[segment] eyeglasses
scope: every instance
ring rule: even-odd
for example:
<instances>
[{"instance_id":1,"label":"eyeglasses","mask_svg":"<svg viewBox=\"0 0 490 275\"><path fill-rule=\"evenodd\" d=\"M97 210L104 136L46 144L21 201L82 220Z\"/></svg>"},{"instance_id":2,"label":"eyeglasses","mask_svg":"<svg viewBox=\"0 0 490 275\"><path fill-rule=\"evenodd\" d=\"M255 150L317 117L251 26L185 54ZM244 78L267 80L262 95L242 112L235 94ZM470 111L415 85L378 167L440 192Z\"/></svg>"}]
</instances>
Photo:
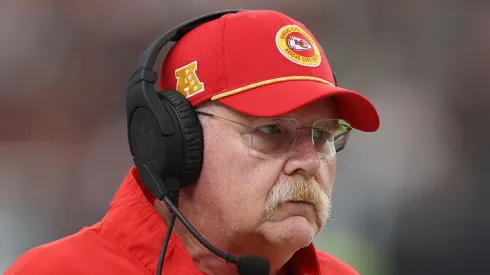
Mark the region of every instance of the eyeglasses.
<instances>
[{"instance_id":1,"label":"eyeglasses","mask_svg":"<svg viewBox=\"0 0 490 275\"><path fill-rule=\"evenodd\" d=\"M251 147L260 152L267 154L279 154L288 151L294 145L299 135L301 129L308 129L313 144L320 155L328 156L336 154L343 150L350 135L352 128L345 121L337 119L321 119L313 123L312 127L301 127L300 122L292 118L261 118L256 120L253 125L249 125L212 114L207 112L197 111L197 114L221 119L241 125L246 127L251 128Z\"/></svg>"}]
</instances>

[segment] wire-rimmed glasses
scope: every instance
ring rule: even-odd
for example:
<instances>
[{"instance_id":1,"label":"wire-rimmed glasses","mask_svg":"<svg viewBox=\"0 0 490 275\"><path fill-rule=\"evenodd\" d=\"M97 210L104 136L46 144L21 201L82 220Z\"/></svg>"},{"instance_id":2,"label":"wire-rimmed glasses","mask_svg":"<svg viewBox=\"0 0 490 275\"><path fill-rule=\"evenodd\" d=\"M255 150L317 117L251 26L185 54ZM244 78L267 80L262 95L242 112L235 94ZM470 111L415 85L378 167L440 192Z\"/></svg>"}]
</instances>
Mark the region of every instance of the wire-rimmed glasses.
<instances>
[{"instance_id":1,"label":"wire-rimmed glasses","mask_svg":"<svg viewBox=\"0 0 490 275\"><path fill-rule=\"evenodd\" d=\"M320 119L313 123L312 127L301 127L300 122L292 118L259 118L251 125L235 121L206 112L197 111L197 114L218 118L250 128L252 136L251 141L251 147L260 152L273 155L283 153L289 150L294 144L298 138L299 134L302 129L308 130L313 144L319 154L327 156L335 154L343 150L352 130L349 124L342 120L338 119Z\"/></svg>"}]
</instances>

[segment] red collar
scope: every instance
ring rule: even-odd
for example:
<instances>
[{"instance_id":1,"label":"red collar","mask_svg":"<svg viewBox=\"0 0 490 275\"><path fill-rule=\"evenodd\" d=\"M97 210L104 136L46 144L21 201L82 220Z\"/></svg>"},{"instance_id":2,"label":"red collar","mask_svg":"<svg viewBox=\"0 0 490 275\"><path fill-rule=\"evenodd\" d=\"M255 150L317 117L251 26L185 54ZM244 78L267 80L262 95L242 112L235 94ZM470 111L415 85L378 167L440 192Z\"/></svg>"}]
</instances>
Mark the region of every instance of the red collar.
<instances>
[{"instance_id":1,"label":"red collar","mask_svg":"<svg viewBox=\"0 0 490 275\"><path fill-rule=\"evenodd\" d=\"M124 247L140 262L152 273L156 273L156 267L167 226L153 207L153 203L155 199L143 185L139 184L140 180L137 173L137 169L133 166L130 170L109 206L109 210L103 220L104 225L103 234L111 235L118 243ZM180 239L173 232L165 256L164 274L179 274L204 275L195 265ZM314 246L311 245L296 252L289 262L294 274L320 275L319 265Z\"/></svg>"}]
</instances>

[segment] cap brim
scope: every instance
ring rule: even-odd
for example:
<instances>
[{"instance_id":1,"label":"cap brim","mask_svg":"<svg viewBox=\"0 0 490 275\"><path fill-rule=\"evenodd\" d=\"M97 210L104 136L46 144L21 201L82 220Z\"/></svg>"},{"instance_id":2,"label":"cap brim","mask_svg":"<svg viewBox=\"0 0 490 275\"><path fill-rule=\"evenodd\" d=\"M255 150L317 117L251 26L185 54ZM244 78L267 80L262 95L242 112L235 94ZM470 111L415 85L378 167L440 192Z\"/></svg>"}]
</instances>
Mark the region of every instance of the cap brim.
<instances>
[{"instance_id":1,"label":"cap brim","mask_svg":"<svg viewBox=\"0 0 490 275\"><path fill-rule=\"evenodd\" d=\"M258 87L229 96L221 98L218 101L233 109L246 114L259 117L274 117L283 115L294 111L317 100L330 97L334 97L337 107L338 118L346 121L355 129L366 132L373 132L377 130L380 124L378 112L372 103L366 97L359 93L319 82L306 80L297 80L276 83Z\"/></svg>"}]
</instances>

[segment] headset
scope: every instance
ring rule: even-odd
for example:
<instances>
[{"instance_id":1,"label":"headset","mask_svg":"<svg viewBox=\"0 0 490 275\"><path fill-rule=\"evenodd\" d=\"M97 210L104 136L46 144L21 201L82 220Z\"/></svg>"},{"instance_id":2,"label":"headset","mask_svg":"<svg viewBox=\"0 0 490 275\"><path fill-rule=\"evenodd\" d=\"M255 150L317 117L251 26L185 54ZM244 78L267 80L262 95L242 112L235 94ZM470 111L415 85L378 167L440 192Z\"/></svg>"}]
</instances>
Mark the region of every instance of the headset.
<instances>
[{"instance_id":1,"label":"headset","mask_svg":"<svg viewBox=\"0 0 490 275\"><path fill-rule=\"evenodd\" d=\"M159 275L165 252L176 215L193 235L205 246L214 253L230 262L237 264L240 274L268 274L269 267L267 260L257 256L243 256L238 258L217 249L202 238L178 210L179 191L183 188L190 186L196 182L201 173L203 161L204 141L202 127L196 112L184 95L175 90L168 90L156 91L154 86L158 78L158 74L153 71L154 64L161 49L170 42L177 42L187 33L203 24L219 18L226 14L235 13L245 10L238 9L221 11L204 15L188 21L174 28L161 36L148 46L145 51L141 54L132 68L126 93L126 108L129 148L140 177L144 184L156 198L165 202L172 214L165 239L157 270ZM337 86L337 81L334 73L335 86ZM259 271L262 267L263 273Z\"/></svg>"},{"instance_id":2,"label":"headset","mask_svg":"<svg viewBox=\"0 0 490 275\"><path fill-rule=\"evenodd\" d=\"M153 67L160 50L170 42L176 42L189 32L202 24L209 22L229 13L235 13L241 10L229 10L212 13L190 20L176 27L155 40L139 57L132 70L126 95L126 108L129 144L130 150L142 181L157 199L162 200L165 195L170 195L173 200L177 200L179 190L196 182L202 169L203 153L204 146L202 128L196 113L184 95L175 90L156 91L154 85L157 80L157 73L153 71Z\"/></svg>"}]
</instances>

